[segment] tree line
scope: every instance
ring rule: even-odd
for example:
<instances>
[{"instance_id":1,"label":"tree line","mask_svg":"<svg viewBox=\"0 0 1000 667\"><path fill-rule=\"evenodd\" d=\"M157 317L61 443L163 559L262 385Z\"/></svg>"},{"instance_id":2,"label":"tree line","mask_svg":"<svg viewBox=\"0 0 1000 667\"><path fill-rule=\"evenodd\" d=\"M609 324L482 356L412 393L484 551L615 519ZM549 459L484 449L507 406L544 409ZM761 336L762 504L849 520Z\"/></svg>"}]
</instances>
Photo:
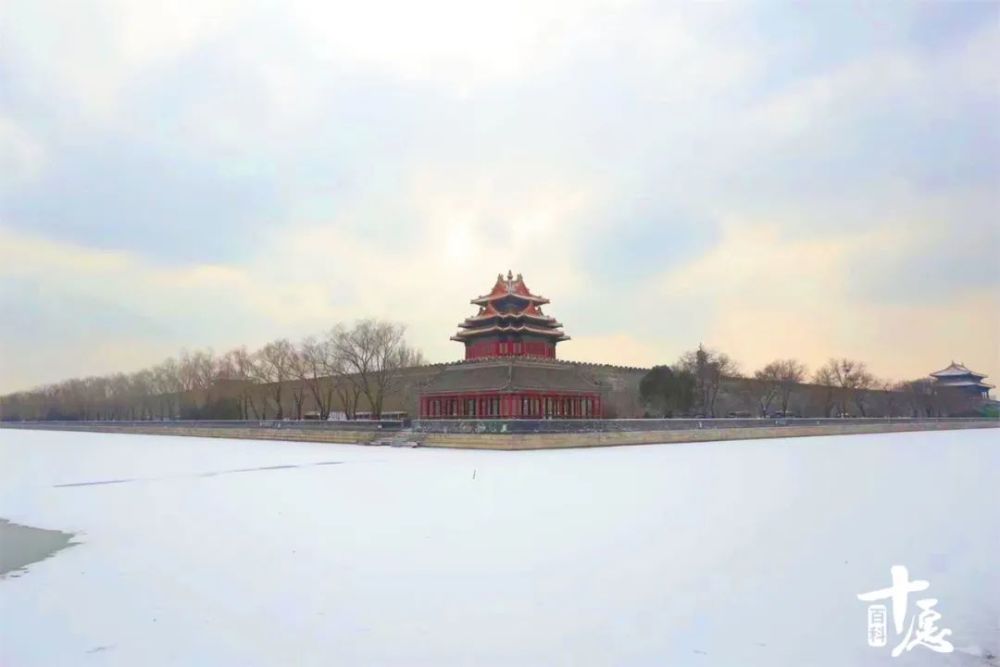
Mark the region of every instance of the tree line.
<instances>
[{"instance_id":1,"label":"tree line","mask_svg":"<svg viewBox=\"0 0 1000 667\"><path fill-rule=\"evenodd\" d=\"M407 343L403 324L366 318L350 326L340 325L295 343L281 337L251 352L244 345L217 356L210 350L185 351L154 366L135 372L72 379L0 397L0 420L302 419L307 416L326 420L337 406L347 419L356 418L361 407L380 419L386 398L399 390L399 369L425 364L422 353ZM845 358L832 359L809 375L806 365L794 359L777 359L746 375L728 354L701 346L685 353L672 365L655 365L638 384L642 412L649 417L797 416L805 393L810 393L814 411L827 416L925 416L975 413L974 401L963 393L942 391L928 378L902 382L876 379L863 362ZM720 394L726 394L728 409L720 407Z\"/></svg>"},{"instance_id":2,"label":"tree line","mask_svg":"<svg viewBox=\"0 0 1000 667\"><path fill-rule=\"evenodd\" d=\"M974 408L972 400L963 393L940 391L929 378L898 382L876 378L863 362L845 358L833 358L809 375L806 365L795 359L776 359L750 374L742 373L737 363L725 353L699 345L697 349L685 352L675 364L654 366L640 381L640 398L646 415L653 417L694 416L720 417L718 406L720 392L725 384L737 395L738 402L747 408L739 416L799 416L793 406L793 398L809 389L810 382L819 393L824 416L870 416L873 401L877 399L882 416L926 416L968 411Z\"/></svg>"},{"instance_id":3,"label":"tree line","mask_svg":"<svg viewBox=\"0 0 1000 667\"><path fill-rule=\"evenodd\" d=\"M156 365L136 372L72 379L0 397L0 418L7 420L142 420L165 419L303 419L308 398L317 409L315 417L327 420L335 404L341 406L347 418L354 418L363 402L376 420L381 416L385 397L391 393L400 369L424 364L423 354L406 342L403 324L366 318L350 326L338 325L319 335L294 343L282 337L252 352L243 345L218 356L210 350L185 351Z\"/></svg>"}]
</instances>

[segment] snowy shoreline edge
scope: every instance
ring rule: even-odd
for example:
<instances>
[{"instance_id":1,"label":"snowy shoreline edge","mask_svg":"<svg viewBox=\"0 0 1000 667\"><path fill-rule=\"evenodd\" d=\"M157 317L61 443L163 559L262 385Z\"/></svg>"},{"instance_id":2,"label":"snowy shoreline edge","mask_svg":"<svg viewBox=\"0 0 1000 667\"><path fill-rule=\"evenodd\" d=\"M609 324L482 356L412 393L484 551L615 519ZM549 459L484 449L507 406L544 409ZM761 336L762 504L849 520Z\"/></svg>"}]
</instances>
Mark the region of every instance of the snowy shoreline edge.
<instances>
[{"instance_id":1,"label":"snowy shoreline edge","mask_svg":"<svg viewBox=\"0 0 1000 667\"><path fill-rule=\"evenodd\" d=\"M689 428L672 430L632 430L608 432L578 431L550 433L427 433L406 429L397 433L381 433L368 430L324 430L297 428L294 423L282 428L256 428L245 425L207 427L174 422L167 430L160 424L63 423L27 422L0 424L0 428L39 430L63 430L87 432L181 436L260 440L277 440L320 443L506 450L554 449L647 444L671 444L753 439L928 431L1000 427L1000 420L976 419L889 421L874 419L869 423L827 423L716 427L707 419L703 428Z\"/></svg>"}]
</instances>

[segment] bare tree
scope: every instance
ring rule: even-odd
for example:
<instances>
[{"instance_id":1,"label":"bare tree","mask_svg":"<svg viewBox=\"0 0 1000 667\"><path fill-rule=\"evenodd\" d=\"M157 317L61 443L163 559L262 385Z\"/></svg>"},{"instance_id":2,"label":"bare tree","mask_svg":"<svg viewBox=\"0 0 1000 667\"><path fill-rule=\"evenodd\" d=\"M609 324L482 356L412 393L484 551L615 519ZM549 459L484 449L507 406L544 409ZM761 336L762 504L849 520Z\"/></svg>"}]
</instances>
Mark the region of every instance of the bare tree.
<instances>
[{"instance_id":1,"label":"bare tree","mask_svg":"<svg viewBox=\"0 0 1000 667\"><path fill-rule=\"evenodd\" d=\"M351 370L352 367L340 350L351 345L350 336L350 331L343 326L338 324L329 330L322 341L323 361L323 370L328 378L327 387L337 398L344 411L346 418L350 420L356 417L359 401L362 394L362 385L359 379ZM331 398L331 413L333 403Z\"/></svg>"},{"instance_id":2,"label":"bare tree","mask_svg":"<svg viewBox=\"0 0 1000 667\"><path fill-rule=\"evenodd\" d=\"M874 384L879 393L882 400L882 404L884 416L892 418L897 416L899 409L900 395L897 389L898 383L887 380L877 380Z\"/></svg>"},{"instance_id":3,"label":"bare tree","mask_svg":"<svg viewBox=\"0 0 1000 667\"><path fill-rule=\"evenodd\" d=\"M154 374L152 369L144 369L134 373L130 377L130 382L135 399L138 404L137 406L140 419L147 420L154 418L155 410L155 405Z\"/></svg>"},{"instance_id":4,"label":"bare tree","mask_svg":"<svg viewBox=\"0 0 1000 667\"><path fill-rule=\"evenodd\" d=\"M792 359L779 359L771 362L754 374L755 379L769 386L773 392L768 400L778 398L780 402L782 415L787 415L791 397L795 390L801 385L806 373L805 366L796 360Z\"/></svg>"},{"instance_id":5,"label":"bare tree","mask_svg":"<svg viewBox=\"0 0 1000 667\"><path fill-rule=\"evenodd\" d=\"M309 374L308 363L304 356L301 347L297 347L293 346L290 361L291 379L289 383L289 387L292 395L295 419L300 420L303 418L304 406L307 392L312 393L308 387L307 378Z\"/></svg>"},{"instance_id":6,"label":"bare tree","mask_svg":"<svg viewBox=\"0 0 1000 667\"><path fill-rule=\"evenodd\" d=\"M337 357L347 378L356 385L368 400L373 419L381 418L384 397L392 390L400 369L422 363L423 358L421 353L408 347L404 339L405 327L400 324L369 319L360 321L351 330L339 329L334 339Z\"/></svg>"},{"instance_id":7,"label":"bare tree","mask_svg":"<svg viewBox=\"0 0 1000 667\"><path fill-rule=\"evenodd\" d=\"M326 420L329 416L331 409L334 389L329 377L336 366L335 360L333 359L334 347L329 339L319 340L314 337L308 337L300 344L296 358L295 369L296 375L300 382L310 393L316 405L320 420Z\"/></svg>"},{"instance_id":8,"label":"bare tree","mask_svg":"<svg viewBox=\"0 0 1000 667\"><path fill-rule=\"evenodd\" d=\"M65 399L67 403L68 411L73 415L75 419L86 420L90 418L92 409L93 399L86 379L72 379L63 383L65 390Z\"/></svg>"},{"instance_id":9,"label":"bare tree","mask_svg":"<svg viewBox=\"0 0 1000 667\"><path fill-rule=\"evenodd\" d=\"M836 397L836 390L834 386L835 380L827 367L821 367L814 372L813 378L813 382L823 388L823 409L825 417L830 417L837 404Z\"/></svg>"},{"instance_id":10,"label":"bare tree","mask_svg":"<svg viewBox=\"0 0 1000 667\"><path fill-rule=\"evenodd\" d=\"M284 418L283 391L285 384L293 375L293 367L295 351L291 343L286 339L279 339L266 344L257 354L258 369L261 375L261 379L268 384L271 399L275 403L276 419L280 420Z\"/></svg>"},{"instance_id":11,"label":"bare tree","mask_svg":"<svg viewBox=\"0 0 1000 667\"><path fill-rule=\"evenodd\" d=\"M239 408L240 419L249 420L252 412L254 419L260 419L254 398L257 388L257 375L254 357L247 352L246 347L241 347L229 351L217 360L216 367L216 373L217 383L227 383L231 391L235 393Z\"/></svg>"},{"instance_id":12,"label":"bare tree","mask_svg":"<svg viewBox=\"0 0 1000 667\"><path fill-rule=\"evenodd\" d=\"M683 354L677 364L677 368L691 373L695 380L695 394L696 404L704 414L715 418L716 401L723 378L739 377L739 370L737 364L726 354L709 349L700 344L697 349Z\"/></svg>"},{"instance_id":13,"label":"bare tree","mask_svg":"<svg viewBox=\"0 0 1000 667\"><path fill-rule=\"evenodd\" d=\"M910 410L913 417L926 417L935 415L935 398L933 388L933 381L927 378L921 378L916 380L902 382L896 385L895 389L902 394Z\"/></svg>"},{"instance_id":14,"label":"bare tree","mask_svg":"<svg viewBox=\"0 0 1000 667\"><path fill-rule=\"evenodd\" d=\"M186 350L181 353L178 368L179 377L184 391L196 411L200 410L205 407L211 398L210 392L215 379L216 364L211 350L189 352Z\"/></svg>"},{"instance_id":15,"label":"bare tree","mask_svg":"<svg viewBox=\"0 0 1000 667\"><path fill-rule=\"evenodd\" d=\"M754 401L759 416L764 417L768 416L769 410L771 404L778 394L778 383L763 372L767 369L763 369L755 372L753 379L748 379L746 382Z\"/></svg>"},{"instance_id":16,"label":"bare tree","mask_svg":"<svg viewBox=\"0 0 1000 667\"><path fill-rule=\"evenodd\" d=\"M160 406L160 419L167 419L179 416L180 406L180 395L183 390L183 384L181 380L179 365L175 359L170 358L153 368L153 385L158 395L158 402Z\"/></svg>"},{"instance_id":17,"label":"bare tree","mask_svg":"<svg viewBox=\"0 0 1000 667\"><path fill-rule=\"evenodd\" d=\"M249 353L245 347L241 347L229 352L236 371L236 375L240 382L240 400L244 407L244 413L249 417L251 413L254 419L267 419L267 399L262 394L260 383L264 381L264 375L259 355Z\"/></svg>"},{"instance_id":18,"label":"bare tree","mask_svg":"<svg viewBox=\"0 0 1000 667\"><path fill-rule=\"evenodd\" d=\"M109 419L171 419L223 414L230 417L267 419L269 404L273 404L277 419L286 417L285 393L290 390L296 417L301 418L308 396L314 399L321 417L328 419L336 394L350 417L356 416L360 396L366 396L376 417L381 416L384 398L395 390L399 369L423 363L422 355L405 344L402 325L365 319L350 330L337 328L321 339L307 338L298 350L284 338L272 342L252 355L242 346L216 359L210 350L183 351L179 358L169 358L154 366L134 372L70 379L0 397L0 420Z\"/></svg>"},{"instance_id":19,"label":"bare tree","mask_svg":"<svg viewBox=\"0 0 1000 667\"><path fill-rule=\"evenodd\" d=\"M848 411L848 402L853 401L862 415L866 417L866 411L868 392L874 382L874 378L867 370L863 362L842 358L840 359L830 359L826 365L817 373L817 382L821 379L830 387L836 388L839 396L839 406L842 415L846 415Z\"/></svg>"}]
</instances>

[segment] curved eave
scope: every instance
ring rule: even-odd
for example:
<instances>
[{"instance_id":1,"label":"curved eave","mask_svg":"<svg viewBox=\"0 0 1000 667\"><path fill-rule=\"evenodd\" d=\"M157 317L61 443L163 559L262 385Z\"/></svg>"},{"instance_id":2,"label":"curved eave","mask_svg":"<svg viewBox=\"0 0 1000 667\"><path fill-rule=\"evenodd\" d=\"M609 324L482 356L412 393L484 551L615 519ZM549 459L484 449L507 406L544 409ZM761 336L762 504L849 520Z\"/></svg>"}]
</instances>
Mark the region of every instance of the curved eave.
<instances>
[{"instance_id":1,"label":"curved eave","mask_svg":"<svg viewBox=\"0 0 1000 667\"><path fill-rule=\"evenodd\" d=\"M500 327L495 326L487 328L462 331L457 333L450 338L452 340L463 342L467 339L484 335L508 333L529 333L556 339L558 341L563 341L571 339L565 333L555 330L548 330L538 329L531 327Z\"/></svg>"},{"instance_id":2,"label":"curved eave","mask_svg":"<svg viewBox=\"0 0 1000 667\"><path fill-rule=\"evenodd\" d=\"M478 326L475 322L489 320L493 318L506 319L529 318L551 327L561 327L564 325L551 317L519 313L513 314L505 314L499 313L467 318L464 322L456 325L461 328L474 328Z\"/></svg>"},{"instance_id":3,"label":"curved eave","mask_svg":"<svg viewBox=\"0 0 1000 667\"><path fill-rule=\"evenodd\" d=\"M470 301L471 304L478 305L485 305L492 301L494 301L509 297L513 297L541 305L547 304L551 302L543 297L532 295L525 295L512 292L507 292L497 295L492 295L481 296Z\"/></svg>"},{"instance_id":4,"label":"curved eave","mask_svg":"<svg viewBox=\"0 0 1000 667\"><path fill-rule=\"evenodd\" d=\"M936 378L959 377L971 377L981 380L987 376L968 369L964 364L952 362L950 365L938 371L930 373L929 375Z\"/></svg>"},{"instance_id":5,"label":"curved eave","mask_svg":"<svg viewBox=\"0 0 1000 667\"><path fill-rule=\"evenodd\" d=\"M957 388L974 387L984 389L990 389L994 388L994 385L979 381L951 381L953 382L945 381L939 381L937 384L938 387L946 388L950 387Z\"/></svg>"},{"instance_id":6,"label":"curved eave","mask_svg":"<svg viewBox=\"0 0 1000 667\"><path fill-rule=\"evenodd\" d=\"M930 376L940 380L946 380L952 378L963 378L967 377L979 381L987 376L976 373L968 372L969 373L946 372L940 371L932 374Z\"/></svg>"},{"instance_id":7,"label":"curved eave","mask_svg":"<svg viewBox=\"0 0 1000 667\"><path fill-rule=\"evenodd\" d=\"M470 335L465 335L457 334L450 337L450 340L463 343L467 342L471 339L476 337L480 334ZM564 334L556 336L551 334L544 334L539 331L538 335L552 338L554 342L564 342L572 339L570 337Z\"/></svg>"}]
</instances>

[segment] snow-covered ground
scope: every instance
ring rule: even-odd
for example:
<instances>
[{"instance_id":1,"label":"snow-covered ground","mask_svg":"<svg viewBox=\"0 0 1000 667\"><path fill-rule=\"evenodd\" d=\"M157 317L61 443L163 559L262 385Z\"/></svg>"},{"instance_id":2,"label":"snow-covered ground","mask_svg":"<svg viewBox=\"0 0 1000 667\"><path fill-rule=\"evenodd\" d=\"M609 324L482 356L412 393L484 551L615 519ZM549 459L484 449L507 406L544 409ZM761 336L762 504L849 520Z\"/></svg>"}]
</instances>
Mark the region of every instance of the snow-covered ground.
<instances>
[{"instance_id":1,"label":"snow-covered ground","mask_svg":"<svg viewBox=\"0 0 1000 667\"><path fill-rule=\"evenodd\" d=\"M75 533L77 544L0 581L0 665L726 665L1000 665L1000 603L1000 430L981 430L531 452L452 451L144 436L0 430L0 516L20 524ZM928 579L930 590L912 597L934 597L957 653L939 654L920 646L894 660L887 648L866 645L867 605L856 594L890 586L889 567L907 565L912 579Z\"/></svg>"}]
</instances>

